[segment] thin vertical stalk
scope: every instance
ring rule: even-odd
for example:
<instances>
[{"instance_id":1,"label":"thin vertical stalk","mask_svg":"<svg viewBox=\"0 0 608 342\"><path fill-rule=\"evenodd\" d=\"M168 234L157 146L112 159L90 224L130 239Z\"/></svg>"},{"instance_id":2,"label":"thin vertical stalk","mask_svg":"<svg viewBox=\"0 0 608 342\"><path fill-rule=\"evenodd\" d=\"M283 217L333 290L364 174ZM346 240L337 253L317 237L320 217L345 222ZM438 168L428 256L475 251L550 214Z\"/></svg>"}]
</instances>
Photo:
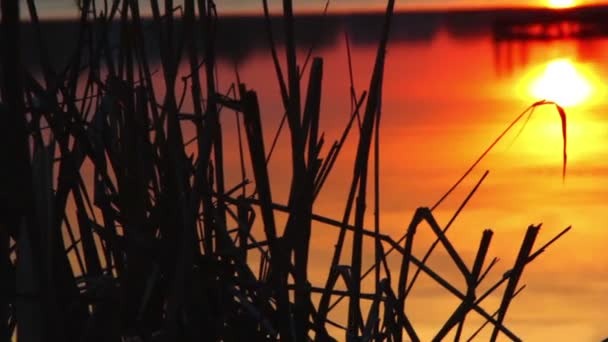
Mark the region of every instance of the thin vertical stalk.
<instances>
[{"instance_id":1,"label":"thin vertical stalk","mask_svg":"<svg viewBox=\"0 0 608 342\"><path fill-rule=\"evenodd\" d=\"M206 117L207 123L210 127L209 131L211 135L213 147L213 154L215 162L215 180L218 193L223 194L225 191L222 132L217 103L216 79L214 74L215 68L215 48L216 20L215 5L212 0L208 0L206 7L203 0L199 0L199 14L203 28L205 63L207 94L207 110ZM226 231L226 206L223 199L219 198L217 205L217 212L216 219L218 220L216 228L221 230Z\"/></svg>"},{"instance_id":2,"label":"thin vertical stalk","mask_svg":"<svg viewBox=\"0 0 608 342\"><path fill-rule=\"evenodd\" d=\"M355 215L355 224L356 229L353 239L353 249L351 261L352 278L354 279L352 293L349 303L349 330L347 334L347 339L354 339L358 335L359 329L359 322L357 318L360 314L360 304L359 300L360 290L361 265L362 253L362 232L367 192L367 167L374 123L379 107L381 95L381 84L384 68L386 49L394 5L394 0L389 0L387 7L383 29L378 49L373 73L369 88L370 96L368 99L362 125L361 136L357 152L356 163L356 168L361 170L361 176L359 179L357 201Z\"/></svg>"},{"instance_id":3,"label":"thin vertical stalk","mask_svg":"<svg viewBox=\"0 0 608 342\"><path fill-rule=\"evenodd\" d=\"M382 258L383 260L381 242L379 238L380 230L380 125L382 109L382 99L380 98L378 106L378 110L376 116L374 139L374 231L376 235L374 238L374 258L376 266L376 270L374 276L374 281L376 292L378 292L380 284L380 265ZM373 330L376 334L378 329L377 323ZM382 79L380 82L380 91L382 94ZM378 315L378 312L373 312L373 315ZM377 305L374 310L378 310Z\"/></svg>"},{"instance_id":4,"label":"thin vertical stalk","mask_svg":"<svg viewBox=\"0 0 608 342\"><path fill-rule=\"evenodd\" d=\"M499 309L497 320L498 324L502 324L506 315L508 308L517 289L517 285L531 252L536 238L540 229L540 226L530 226L527 231L513 269L511 271L511 275L503 296ZM491 341L496 341L499 331L498 326L495 326L491 336Z\"/></svg>"},{"instance_id":5,"label":"thin vertical stalk","mask_svg":"<svg viewBox=\"0 0 608 342\"><path fill-rule=\"evenodd\" d=\"M4 279L0 288L0 341L9 341L11 333L9 327L9 311L10 299L9 295L10 285L14 280L10 273L10 252L9 254L10 242L8 228L4 223L0 223L0 279Z\"/></svg>"},{"instance_id":6,"label":"thin vertical stalk","mask_svg":"<svg viewBox=\"0 0 608 342\"><path fill-rule=\"evenodd\" d=\"M23 78L20 54L20 35L19 2L12 0L2 0L0 3L2 16L1 21L2 47L0 53L2 64L2 77L0 81L0 94L2 98L2 105L0 109L0 159L2 166L0 170L0 221L0 260L3 279L8 273L5 263L9 260L8 256L9 230L16 236L18 231L22 231L20 239L16 239L20 248L27 244L26 240L30 240L35 249L34 264L28 271L32 277L39 276L41 271L38 264L40 252L38 241L38 230L33 223L33 191L31 181L32 170L31 170L26 117L24 112L23 91ZM9 295L4 288L0 298L0 338L5 341L9 341L8 313ZM40 327L40 321L34 315L35 308L29 306L19 313L23 316L23 326L31 328ZM27 269L29 265L24 262L20 265L21 260L17 260L17 267ZM26 222L26 229L21 229L22 222ZM40 284L31 284L35 286Z\"/></svg>"},{"instance_id":7,"label":"thin vertical stalk","mask_svg":"<svg viewBox=\"0 0 608 342\"><path fill-rule=\"evenodd\" d=\"M293 340L294 338L290 322L291 315L289 305L289 297L287 291L285 264L289 262L285 259L285 255L280 241L277 237L276 227L272 204L272 199L268 174L265 158L262 129L260 119L259 106L256 93L252 91L247 91L243 100L245 124L251 158L259 196L261 204L261 212L266 238L269 242L271 262L270 266L273 273L273 279L275 283L275 291L277 291L277 310L279 325L279 331L282 340Z\"/></svg>"}]
</instances>

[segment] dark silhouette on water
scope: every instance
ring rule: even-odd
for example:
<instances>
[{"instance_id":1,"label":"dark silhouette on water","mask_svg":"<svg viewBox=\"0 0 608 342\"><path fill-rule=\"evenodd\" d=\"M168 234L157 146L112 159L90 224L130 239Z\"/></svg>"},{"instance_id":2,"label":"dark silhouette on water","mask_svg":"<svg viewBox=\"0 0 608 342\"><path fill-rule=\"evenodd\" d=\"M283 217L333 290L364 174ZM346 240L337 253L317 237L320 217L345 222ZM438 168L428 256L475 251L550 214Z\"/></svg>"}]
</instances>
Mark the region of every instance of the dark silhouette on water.
<instances>
[{"instance_id":1,"label":"dark silhouette on water","mask_svg":"<svg viewBox=\"0 0 608 342\"><path fill-rule=\"evenodd\" d=\"M391 38L394 42L430 43L442 28L454 39L469 39L492 34L497 42L519 40L559 38L555 35L534 35L524 28L528 26L545 23L548 30L567 22L572 28L577 21L592 29L572 31L576 38L590 38L607 35L604 19L608 14L608 7L598 6L565 11L543 10L479 10L436 12L406 12L394 14ZM298 49L307 49L314 44L318 50L330 46L342 38L342 32L348 32L353 46L370 46L376 43L383 21L383 16L377 13L361 13L349 15L328 13L327 15L310 14L294 17L295 32ZM264 18L260 16L229 16L218 18L215 46L217 57L240 65L250 54L268 54L268 43L266 39ZM72 56L63 52L75 50L79 25L76 20L49 20L40 22L40 30L48 45L56 48L49 50L50 62L57 68L63 68ZM38 65L37 57L40 52L36 43L36 26L31 22L24 22L23 27L23 57L26 65L32 67ZM152 18L142 18L141 24L146 42L146 52L152 62L159 60L157 40L152 38L155 25ZM105 23L109 46L116 52L121 38L120 21ZM281 17L273 16L270 20L271 27L277 32L281 32L283 25ZM184 19L180 17L175 17L175 32L181 32ZM283 46L283 37L277 37L277 44ZM512 28L524 26L513 33Z\"/></svg>"},{"instance_id":2,"label":"dark silhouette on water","mask_svg":"<svg viewBox=\"0 0 608 342\"><path fill-rule=\"evenodd\" d=\"M101 14L99 1L83 0L78 22L39 23L34 0L26 1L31 22L24 26L26 63L20 63L18 7L14 1L2 0L2 131L3 185L0 228L0 274L2 278L0 339L15 335L19 341L234 341L239 340L330 341L339 336L349 341L367 340L420 341L419 331L405 311L419 273L424 273L461 303L438 330L433 340L439 341L455 330L456 340L462 339L467 315L474 312L492 326L492 341L502 334L515 341L522 340L503 323L512 299L521 291L520 281L524 268L571 228L567 228L539 248L533 248L541 225L528 227L514 266L479 295L479 290L497 261L485 262L494 232L485 229L473 264L468 266L446 233L488 174L484 174L443 228L432 214L504 134L500 135L433 208L418 208L403 236L397 240L381 232L378 167L383 73L390 31L397 27L396 38L426 41L434 35L439 21L420 25L424 18L440 18L443 14L415 14L417 32L393 16L394 1L389 0L384 16L340 17L354 44L377 44L377 53L368 89L358 94L352 86L353 108L341 139L328 148L320 126L324 59L314 56L309 63L297 59L297 46L322 46L332 40L338 30L331 20L320 26L314 17L294 18L291 0L284 0L283 16L258 20L237 17L218 21L213 0L185 0L180 13L168 0L162 10L156 0L151 1L153 19L140 19L138 1L116 1ZM258 95L239 78L226 95L216 90L218 55L238 60L263 44L271 51L285 116L291 166L283 166L291 182L287 205L275 202L268 166L270 150L265 144ZM359 128L352 182L341 221L313 213L314 203L352 129ZM330 265L309 264L309 246L321 225L340 231ZM449 282L426 263L436 246L441 246L465 283L458 286ZM220 117L230 111L237 116L239 152L227 152ZM413 252L417 230L424 221L437 239L421 260ZM226 184L224 153L239 153L242 178L238 184ZM375 229L364 227L369 187L374 186ZM506 283L499 309L491 315L482 302L498 290ZM375 251L372 267L364 270L363 241L373 239ZM312 267L328 271L324 285L307 274ZM564 136L564 177L566 168L566 116L558 105ZM477 32L456 18L454 34ZM393 252L399 256L399 267L390 268L386 257ZM553 103L540 101L518 116L506 132L533 108ZM160 65L161 81L152 82L153 65ZM371 272L376 277L370 289L361 286ZM189 74L178 75L178 64L186 61ZM334 308L347 298L344 318ZM313 29L302 35L302 26L323 27L321 34ZM192 113L184 110L185 97L193 103ZM183 93L176 94L176 82L185 82ZM351 256L346 256L348 237L352 234ZM193 139L184 136L186 126L196 133ZM278 213L286 214L285 226L279 226ZM301 84L302 74L308 74L308 85ZM366 24L365 31L348 26ZM371 173L369 161L373 154L375 162ZM286 60L279 58L279 43ZM370 310L361 309L365 300ZM338 336L330 328L341 330Z\"/></svg>"},{"instance_id":3,"label":"dark silhouette on water","mask_svg":"<svg viewBox=\"0 0 608 342\"><path fill-rule=\"evenodd\" d=\"M495 21L493 27L495 39L500 40L546 40L570 38L584 39L598 37L604 37L608 36L608 24L605 19L608 15L608 7L600 6L591 6L587 7L577 7L566 9L557 10L549 9L540 9L527 11L516 15L509 15L505 14L498 17Z\"/></svg>"}]
</instances>

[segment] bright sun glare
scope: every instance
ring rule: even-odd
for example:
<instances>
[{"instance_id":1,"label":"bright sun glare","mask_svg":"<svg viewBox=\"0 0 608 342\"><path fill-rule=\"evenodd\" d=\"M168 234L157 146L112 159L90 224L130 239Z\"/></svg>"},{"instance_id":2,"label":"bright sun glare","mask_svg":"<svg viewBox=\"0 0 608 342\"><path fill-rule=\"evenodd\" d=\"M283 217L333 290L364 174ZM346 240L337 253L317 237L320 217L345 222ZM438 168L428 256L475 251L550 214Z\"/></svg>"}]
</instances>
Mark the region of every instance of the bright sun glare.
<instances>
[{"instance_id":1,"label":"bright sun glare","mask_svg":"<svg viewBox=\"0 0 608 342\"><path fill-rule=\"evenodd\" d=\"M565 8L574 7L576 4L576 0L548 0L548 6L552 8Z\"/></svg>"},{"instance_id":2,"label":"bright sun glare","mask_svg":"<svg viewBox=\"0 0 608 342\"><path fill-rule=\"evenodd\" d=\"M532 83L531 92L534 97L553 101L562 106L573 106L579 104L588 99L592 91L592 87L590 81L585 78L581 72L579 72L571 61L567 59L558 59L550 62L546 67L541 75Z\"/></svg>"}]
</instances>

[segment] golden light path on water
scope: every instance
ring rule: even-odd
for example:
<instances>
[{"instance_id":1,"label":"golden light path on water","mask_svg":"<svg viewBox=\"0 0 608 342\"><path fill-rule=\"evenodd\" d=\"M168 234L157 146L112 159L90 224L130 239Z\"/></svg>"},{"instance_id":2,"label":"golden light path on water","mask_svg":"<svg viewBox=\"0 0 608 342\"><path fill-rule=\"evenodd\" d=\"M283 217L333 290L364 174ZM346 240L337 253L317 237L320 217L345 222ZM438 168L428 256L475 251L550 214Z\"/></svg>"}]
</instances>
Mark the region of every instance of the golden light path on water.
<instances>
[{"instance_id":1,"label":"golden light path on water","mask_svg":"<svg viewBox=\"0 0 608 342\"><path fill-rule=\"evenodd\" d=\"M545 67L542 73L530 84L530 91L533 96L539 99L544 99L553 101L565 107L574 106L582 103L591 97L593 93L594 87L591 80L586 77L580 66L578 67L568 59L556 59L549 62Z\"/></svg>"},{"instance_id":2,"label":"golden light path on water","mask_svg":"<svg viewBox=\"0 0 608 342\"><path fill-rule=\"evenodd\" d=\"M602 101L605 94L605 88L602 83L592 65L576 62L566 56L550 59L546 62L530 68L529 72L522 79L519 87L522 94L531 102L541 100L552 101L565 108L567 115L567 127L568 153L572 162L576 162L580 159L585 160L591 158L596 148L592 147L597 144L597 119L592 117L588 109ZM542 125L533 129L535 133L523 139L528 141L520 147L530 153L533 149L536 153L535 159L547 162L549 158L555 163L555 156L546 153L546 149L536 147L540 144L546 147L555 149L561 142L561 121L552 117L548 118L540 113L545 118L541 119ZM552 107L541 111L554 111ZM533 143L534 138L540 138Z\"/></svg>"}]
</instances>

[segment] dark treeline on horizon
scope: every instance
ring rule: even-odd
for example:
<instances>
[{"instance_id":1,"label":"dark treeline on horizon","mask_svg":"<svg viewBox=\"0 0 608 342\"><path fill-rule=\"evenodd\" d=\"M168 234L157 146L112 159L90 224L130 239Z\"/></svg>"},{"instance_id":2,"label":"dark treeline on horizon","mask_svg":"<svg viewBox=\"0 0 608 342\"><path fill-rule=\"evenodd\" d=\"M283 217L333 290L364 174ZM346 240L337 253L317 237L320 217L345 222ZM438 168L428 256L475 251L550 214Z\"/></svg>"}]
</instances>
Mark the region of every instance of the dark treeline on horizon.
<instances>
[{"instance_id":1,"label":"dark treeline on horizon","mask_svg":"<svg viewBox=\"0 0 608 342\"><path fill-rule=\"evenodd\" d=\"M391 40L395 42L430 43L441 29L454 39L474 38L492 33L493 26L499 21L530 20L554 15L550 9L534 9L524 10L507 9L499 10L404 12L395 14ZM352 46L370 46L374 44L382 25L382 16L377 13L337 14L324 15L300 15L295 20L296 39L300 48L315 46L316 50L328 47L340 40L343 32L348 32ZM219 58L238 65L252 54L268 52L268 45L265 24L262 16L245 16L223 15L219 12L218 35L215 43ZM60 68L67 63L70 56L69 51L74 51L77 32L77 20L48 20L41 23L43 35L52 48L50 57L53 65ZM38 63L38 51L33 42L34 32L30 22L25 22L22 27L23 34L22 47L24 64L30 66ZM560 11L558 15L601 16L608 14L608 6L581 8ZM150 32L147 46L151 59L158 59L158 47L153 37L153 28L151 20L144 20L144 28ZM272 17L272 25L278 45L282 46L282 23L280 17ZM120 34L118 21L111 25L111 40L117 41ZM178 28L175 32L179 35L181 22L177 21Z\"/></svg>"}]
</instances>

